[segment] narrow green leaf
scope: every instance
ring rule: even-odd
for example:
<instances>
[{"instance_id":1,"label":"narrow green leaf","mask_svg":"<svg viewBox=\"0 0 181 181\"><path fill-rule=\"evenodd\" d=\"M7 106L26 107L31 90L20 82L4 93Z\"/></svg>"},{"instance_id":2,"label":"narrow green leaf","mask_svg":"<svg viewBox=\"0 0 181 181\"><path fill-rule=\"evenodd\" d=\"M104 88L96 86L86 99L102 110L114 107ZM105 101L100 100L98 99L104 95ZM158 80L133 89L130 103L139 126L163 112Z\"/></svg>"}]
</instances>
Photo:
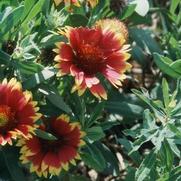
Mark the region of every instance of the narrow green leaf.
<instances>
[{"instance_id":1,"label":"narrow green leaf","mask_svg":"<svg viewBox=\"0 0 181 181\"><path fill-rule=\"evenodd\" d=\"M46 0L38 0L38 2L36 3L28 14L24 21L23 20L22 27L26 27L28 22L34 18L37 14L41 12L42 8L42 7L44 4Z\"/></svg>"},{"instance_id":2,"label":"narrow green leaf","mask_svg":"<svg viewBox=\"0 0 181 181\"><path fill-rule=\"evenodd\" d=\"M181 166L178 166L174 168L171 172L169 177L169 181L180 181L181 179Z\"/></svg>"},{"instance_id":3,"label":"narrow green leaf","mask_svg":"<svg viewBox=\"0 0 181 181\"><path fill-rule=\"evenodd\" d=\"M165 139L162 144L161 151L161 156L164 162L164 166L165 165L168 172L170 172L173 166L173 160L174 158L173 153L167 140Z\"/></svg>"},{"instance_id":4,"label":"narrow green leaf","mask_svg":"<svg viewBox=\"0 0 181 181\"><path fill-rule=\"evenodd\" d=\"M170 67L170 66L173 62L167 57L165 57L156 53L154 53L154 60L158 67L165 73L174 78L178 78L181 77L181 74L177 73L175 70Z\"/></svg>"},{"instance_id":5,"label":"narrow green leaf","mask_svg":"<svg viewBox=\"0 0 181 181\"><path fill-rule=\"evenodd\" d=\"M171 0L170 11L173 15L175 11L180 2L180 0Z\"/></svg>"},{"instance_id":6,"label":"narrow green leaf","mask_svg":"<svg viewBox=\"0 0 181 181\"><path fill-rule=\"evenodd\" d=\"M120 138L119 137L118 141L120 144L124 146L124 150L126 150L123 152L128 153L129 152L133 149L133 145L131 141L130 141L125 138L124 139ZM133 159L131 160L133 160L138 164L142 163L141 162L141 156L138 151L136 151L128 156Z\"/></svg>"},{"instance_id":7,"label":"narrow green leaf","mask_svg":"<svg viewBox=\"0 0 181 181\"><path fill-rule=\"evenodd\" d=\"M86 135L90 140L95 141L99 140L104 137L105 137L105 135L101 127L96 126L94 127L93 127L86 129L86 134L88 135Z\"/></svg>"},{"instance_id":8,"label":"narrow green leaf","mask_svg":"<svg viewBox=\"0 0 181 181\"><path fill-rule=\"evenodd\" d=\"M96 146L100 151L104 157L106 162L106 168L104 169L104 173L111 174L115 176L119 175L120 171L119 172L119 167L118 162L119 162L115 154L105 145L99 142L96 142L95 144Z\"/></svg>"},{"instance_id":9,"label":"narrow green leaf","mask_svg":"<svg viewBox=\"0 0 181 181\"><path fill-rule=\"evenodd\" d=\"M44 131L40 129L36 129L35 132L36 135L41 138L47 140L57 140L57 138L53 135L50 133Z\"/></svg>"},{"instance_id":10,"label":"narrow green leaf","mask_svg":"<svg viewBox=\"0 0 181 181\"><path fill-rule=\"evenodd\" d=\"M134 13L136 6L136 4L131 4L127 6L126 6L124 10L123 11L123 12L120 17L121 20L123 20L129 17Z\"/></svg>"},{"instance_id":11,"label":"narrow green leaf","mask_svg":"<svg viewBox=\"0 0 181 181\"><path fill-rule=\"evenodd\" d=\"M181 149L180 151L176 144L174 139L168 139L167 137L168 144L169 142L170 147L175 155L179 158L181 157Z\"/></svg>"},{"instance_id":12,"label":"narrow green leaf","mask_svg":"<svg viewBox=\"0 0 181 181\"><path fill-rule=\"evenodd\" d=\"M19 23L21 19L20 18L22 14L24 7L25 6L20 6L16 8L1 22L3 23L0 23L0 27L1 31L0 34L2 36L9 32L9 31Z\"/></svg>"},{"instance_id":13,"label":"narrow green leaf","mask_svg":"<svg viewBox=\"0 0 181 181\"><path fill-rule=\"evenodd\" d=\"M17 61L13 61L12 65L17 69L23 74L27 75L31 75L41 71L43 70L43 66L39 64L32 62L28 62L24 61L24 62Z\"/></svg>"},{"instance_id":14,"label":"narrow green leaf","mask_svg":"<svg viewBox=\"0 0 181 181\"><path fill-rule=\"evenodd\" d=\"M181 132L175 125L171 124L167 124L168 127L175 135L176 136L181 139Z\"/></svg>"},{"instance_id":15,"label":"narrow green leaf","mask_svg":"<svg viewBox=\"0 0 181 181\"><path fill-rule=\"evenodd\" d=\"M156 52L160 54L162 54L162 50L161 50L160 46L156 40L151 36L153 32L149 30L145 30L138 28L130 28L129 30L129 34L131 39L136 42L136 46L137 45L141 48L146 52L149 54L154 54L152 53Z\"/></svg>"},{"instance_id":16,"label":"narrow green leaf","mask_svg":"<svg viewBox=\"0 0 181 181\"><path fill-rule=\"evenodd\" d=\"M80 14L72 14L74 15L70 14L65 22L65 25L69 25L75 27L82 26L86 26L88 22L88 18Z\"/></svg>"},{"instance_id":17,"label":"narrow green leaf","mask_svg":"<svg viewBox=\"0 0 181 181\"><path fill-rule=\"evenodd\" d=\"M15 148L7 146L5 147L3 147L2 150L3 156L5 160L8 170L12 178L12 180L17 181L25 181L26 179L26 178L18 162L19 160L18 155L19 157L18 152Z\"/></svg>"},{"instance_id":18,"label":"narrow green leaf","mask_svg":"<svg viewBox=\"0 0 181 181\"><path fill-rule=\"evenodd\" d=\"M175 71L181 75L181 59L174 61L171 65L170 63L170 67Z\"/></svg>"},{"instance_id":19,"label":"narrow green leaf","mask_svg":"<svg viewBox=\"0 0 181 181\"><path fill-rule=\"evenodd\" d=\"M153 149L145 158L142 162L140 166L136 172L135 177L136 181L142 181L146 178L148 178L149 173L150 173L154 166L156 161L156 155Z\"/></svg>"},{"instance_id":20,"label":"narrow green leaf","mask_svg":"<svg viewBox=\"0 0 181 181\"><path fill-rule=\"evenodd\" d=\"M158 129L153 129L155 130L146 131L145 135L147 136L143 135L133 143L133 149L129 152L129 156L130 155L134 152L138 150L141 146L142 145L146 142L150 141L153 137L154 138L158 131L156 130Z\"/></svg>"},{"instance_id":21,"label":"narrow green leaf","mask_svg":"<svg viewBox=\"0 0 181 181\"><path fill-rule=\"evenodd\" d=\"M162 86L163 98L166 109L168 106L170 101L169 98L169 90L168 81L167 83L166 79L163 78L162 82Z\"/></svg>"},{"instance_id":22,"label":"narrow green leaf","mask_svg":"<svg viewBox=\"0 0 181 181\"><path fill-rule=\"evenodd\" d=\"M24 9L23 13L21 17L21 21L22 19L23 21L28 14L36 2L38 0L25 0L24 3Z\"/></svg>"},{"instance_id":23,"label":"narrow green leaf","mask_svg":"<svg viewBox=\"0 0 181 181\"><path fill-rule=\"evenodd\" d=\"M56 72L54 68L48 67L48 68L46 67L45 69L40 72L33 75L25 81L23 83L24 88L26 89L30 89L35 87L41 83L49 79L54 76L55 76Z\"/></svg>"},{"instance_id":24,"label":"narrow green leaf","mask_svg":"<svg viewBox=\"0 0 181 181\"><path fill-rule=\"evenodd\" d=\"M98 118L100 114L101 114L105 104L106 103L102 102L100 104L99 102L92 112L92 114L91 114L89 119L88 120L86 124L88 128L89 127L93 124L94 124L94 123Z\"/></svg>"},{"instance_id":25,"label":"narrow green leaf","mask_svg":"<svg viewBox=\"0 0 181 181\"><path fill-rule=\"evenodd\" d=\"M0 51L0 64L6 64L6 65L10 63L11 58L10 55L9 55L5 52L1 50Z\"/></svg>"},{"instance_id":26,"label":"narrow green leaf","mask_svg":"<svg viewBox=\"0 0 181 181\"><path fill-rule=\"evenodd\" d=\"M67 113L68 113L68 114L72 112L71 108L65 103L62 97L58 92L56 89L57 88L52 88L46 85L47 86L41 86L41 89L40 87L39 91L44 94L47 98L53 105L61 110L62 110Z\"/></svg>"},{"instance_id":27,"label":"narrow green leaf","mask_svg":"<svg viewBox=\"0 0 181 181\"><path fill-rule=\"evenodd\" d=\"M70 107L66 104L61 96L57 94L50 94L48 95L47 96L48 100L54 105L60 109L66 112L67 113L71 113L71 111Z\"/></svg>"},{"instance_id":28,"label":"narrow green leaf","mask_svg":"<svg viewBox=\"0 0 181 181\"><path fill-rule=\"evenodd\" d=\"M100 150L93 144L91 145L87 145L87 146L81 155L82 160L86 163L85 164L92 168L94 168L96 170L101 172L102 171L103 171L106 166L106 163L104 158Z\"/></svg>"},{"instance_id":29,"label":"narrow green leaf","mask_svg":"<svg viewBox=\"0 0 181 181\"><path fill-rule=\"evenodd\" d=\"M116 101L108 101L107 103L106 101L105 108L106 110L112 113L116 113L126 117L135 118L135 117L140 118L142 117L143 109L141 106L129 103L122 101L124 102Z\"/></svg>"}]
</instances>

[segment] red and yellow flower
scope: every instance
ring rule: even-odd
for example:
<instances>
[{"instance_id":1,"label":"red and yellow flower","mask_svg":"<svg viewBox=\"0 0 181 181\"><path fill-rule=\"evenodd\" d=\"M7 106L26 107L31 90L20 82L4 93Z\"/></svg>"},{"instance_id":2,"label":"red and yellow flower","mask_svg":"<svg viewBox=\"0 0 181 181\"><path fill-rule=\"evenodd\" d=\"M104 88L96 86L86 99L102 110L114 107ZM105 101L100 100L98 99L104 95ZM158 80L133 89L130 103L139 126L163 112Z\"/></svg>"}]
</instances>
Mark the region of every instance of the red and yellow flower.
<instances>
[{"instance_id":1,"label":"red and yellow flower","mask_svg":"<svg viewBox=\"0 0 181 181\"><path fill-rule=\"evenodd\" d=\"M56 6L57 6L62 2L66 3L65 4L65 6L72 6L70 5L80 6L80 4L78 0L54 0Z\"/></svg>"},{"instance_id":2,"label":"red and yellow flower","mask_svg":"<svg viewBox=\"0 0 181 181\"><path fill-rule=\"evenodd\" d=\"M0 145L4 145L7 143L12 144L12 139L16 139L18 135L19 136L22 136L26 138L30 138L35 128L34 122L38 119L41 115L37 112L39 108L37 106L36 108L37 102L32 101L32 95L29 91L24 91L23 93L21 85L15 78L13 78L8 82L5 78L1 84L0 82Z\"/></svg>"},{"instance_id":3,"label":"red and yellow flower","mask_svg":"<svg viewBox=\"0 0 181 181\"><path fill-rule=\"evenodd\" d=\"M85 144L82 138L86 133L82 132L79 123L70 123L69 117L63 114L57 118L51 118L48 123L48 125L46 120L46 126L44 126L44 130L54 135L58 139L54 140L46 140L36 136L28 140L24 139L19 140L17 146L22 146L20 151L21 155L20 160L22 160L22 163L30 163L30 172L36 172L38 176L42 176L47 177L49 174L54 175L59 175L61 169L68 170L69 166L69 163L76 165L75 160L80 159L79 150L80 147Z\"/></svg>"},{"instance_id":4,"label":"red and yellow flower","mask_svg":"<svg viewBox=\"0 0 181 181\"><path fill-rule=\"evenodd\" d=\"M96 6L98 4L99 0L87 0L89 4L90 4L92 8Z\"/></svg>"},{"instance_id":5,"label":"red and yellow flower","mask_svg":"<svg viewBox=\"0 0 181 181\"><path fill-rule=\"evenodd\" d=\"M69 6L74 5L79 7L80 5L80 4L79 0L54 0L56 6L57 6L62 2L66 3L65 4L65 6ZM87 0L87 1L90 5L92 8L96 6L98 2L98 0ZM85 0L80 1L82 2Z\"/></svg>"},{"instance_id":6,"label":"red and yellow flower","mask_svg":"<svg viewBox=\"0 0 181 181\"><path fill-rule=\"evenodd\" d=\"M128 34L127 30L123 24L117 20L103 20L96 23L95 27L91 28L85 28L81 27L77 28L68 27L60 31L68 40L68 43L60 42L56 44L57 48L53 50L57 53L57 55L54 60L58 63L54 66L59 69L58 76L70 74L75 78L75 84L72 89L72 93L77 90L79 95L83 94L87 88L90 90L93 95L100 99L101 98L107 99L107 94L98 77L101 74L112 84L116 87L122 86L122 82L125 78L125 71L129 69L132 66L126 62L130 58L129 49L129 45L124 45L127 39ZM108 25L110 21L113 24L117 24L113 26Z\"/></svg>"}]
</instances>

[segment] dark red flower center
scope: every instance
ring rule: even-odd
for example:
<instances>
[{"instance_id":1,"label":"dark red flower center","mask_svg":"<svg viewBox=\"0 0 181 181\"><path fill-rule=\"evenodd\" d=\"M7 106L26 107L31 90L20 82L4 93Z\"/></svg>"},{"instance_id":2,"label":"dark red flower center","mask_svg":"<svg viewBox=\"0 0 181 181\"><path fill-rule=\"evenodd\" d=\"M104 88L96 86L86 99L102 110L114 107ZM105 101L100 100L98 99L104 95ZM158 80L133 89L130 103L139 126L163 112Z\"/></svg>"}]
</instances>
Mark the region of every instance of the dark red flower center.
<instances>
[{"instance_id":1,"label":"dark red flower center","mask_svg":"<svg viewBox=\"0 0 181 181\"><path fill-rule=\"evenodd\" d=\"M100 48L90 44L82 44L79 49L76 53L76 55L74 59L74 62L76 65L78 67L84 72L89 75L91 75L95 74L99 72L103 69L105 62L104 56L102 50Z\"/></svg>"},{"instance_id":2,"label":"dark red flower center","mask_svg":"<svg viewBox=\"0 0 181 181\"><path fill-rule=\"evenodd\" d=\"M58 153L59 150L61 146L66 144L66 142L64 138L62 137L63 138L58 138L58 140L48 140L40 139L41 147L43 152L48 153L46 152L51 152Z\"/></svg>"},{"instance_id":3,"label":"dark red flower center","mask_svg":"<svg viewBox=\"0 0 181 181\"><path fill-rule=\"evenodd\" d=\"M5 105L0 105L0 133L5 133L6 131L11 129L14 125L15 124L16 124L15 118L15 114L11 109L9 106Z\"/></svg>"}]
</instances>

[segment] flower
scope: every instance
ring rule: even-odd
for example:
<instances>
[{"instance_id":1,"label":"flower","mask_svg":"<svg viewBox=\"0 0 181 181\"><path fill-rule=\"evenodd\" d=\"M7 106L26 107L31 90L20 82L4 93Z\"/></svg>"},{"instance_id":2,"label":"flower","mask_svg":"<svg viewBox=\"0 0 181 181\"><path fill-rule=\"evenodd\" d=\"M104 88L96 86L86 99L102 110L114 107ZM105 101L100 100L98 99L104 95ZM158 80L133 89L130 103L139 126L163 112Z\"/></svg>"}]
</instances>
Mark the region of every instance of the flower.
<instances>
[{"instance_id":1,"label":"flower","mask_svg":"<svg viewBox=\"0 0 181 181\"><path fill-rule=\"evenodd\" d=\"M65 6L69 6L74 5L79 7L80 5L79 0L54 0L56 6L57 6L62 2L64 1L65 5ZM92 8L96 6L98 2L98 0L81 0L81 2L87 1L90 5Z\"/></svg>"},{"instance_id":2,"label":"flower","mask_svg":"<svg viewBox=\"0 0 181 181\"><path fill-rule=\"evenodd\" d=\"M127 36L125 32L127 30L123 28L123 24L117 20L114 22L119 24L122 28L117 28L116 26L111 27L111 26L103 20L102 25L100 21L93 28L81 27L77 28L67 27L59 32L62 34L68 39L68 43L60 42L56 44L57 48L53 50L57 53L57 55L54 60L58 63L55 66L59 71L57 75L60 76L69 74L75 78L75 84L72 89L72 93L77 90L79 95L82 95L85 91L88 88L93 95L100 99L107 99L107 94L98 77L99 75L103 75L108 81L116 87L123 85L121 83L126 77L124 73L127 70L131 67L126 61L130 58L129 49L129 45L124 45ZM107 20L113 24L113 20Z\"/></svg>"},{"instance_id":3,"label":"flower","mask_svg":"<svg viewBox=\"0 0 181 181\"><path fill-rule=\"evenodd\" d=\"M18 135L24 136L26 138L30 138L32 133L35 128L34 123L41 115L37 112L39 108L37 106L36 108L37 102L32 101L32 96L30 92L26 91L23 92L22 89L21 84L14 78L13 78L8 82L7 79L2 80L4 81L0 84L0 145L4 145L7 143L12 144L12 139L16 139Z\"/></svg>"},{"instance_id":4,"label":"flower","mask_svg":"<svg viewBox=\"0 0 181 181\"><path fill-rule=\"evenodd\" d=\"M69 6L73 4L73 5L77 6L81 6L80 5L78 0L54 0L56 6L58 6L60 3L64 1L65 5L65 6Z\"/></svg>"},{"instance_id":5,"label":"flower","mask_svg":"<svg viewBox=\"0 0 181 181\"><path fill-rule=\"evenodd\" d=\"M56 140L46 140L42 138L35 136L28 140L23 139L19 140L17 146L21 146L20 153L21 153L20 160L22 160L22 163L30 163L30 172L36 172L38 176L42 176L46 177L50 174L53 175L59 175L61 169L68 170L69 163L75 165L75 159L80 159L80 156L78 152L80 147L85 144L82 138L86 133L82 132L79 123L70 123L70 118L66 115L63 114L58 117L49 119L48 126L46 120L46 127L44 124L44 130L49 132L57 138Z\"/></svg>"},{"instance_id":6,"label":"flower","mask_svg":"<svg viewBox=\"0 0 181 181\"><path fill-rule=\"evenodd\" d=\"M91 6L93 8L98 4L99 0L87 0Z\"/></svg>"},{"instance_id":7,"label":"flower","mask_svg":"<svg viewBox=\"0 0 181 181\"><path fill-rule=\"evenodd\" d=\"M115 33L118 39L120 39L121 43L122 44L123 44L127 41L128 37L128 32L127 28L124 23L123 23L116 19L103 19L105 20L100 20L95 23L95 27L97 28L101 28L104 32L105 30L105 32L110 30Z\"/></svg>"}]
</instances>

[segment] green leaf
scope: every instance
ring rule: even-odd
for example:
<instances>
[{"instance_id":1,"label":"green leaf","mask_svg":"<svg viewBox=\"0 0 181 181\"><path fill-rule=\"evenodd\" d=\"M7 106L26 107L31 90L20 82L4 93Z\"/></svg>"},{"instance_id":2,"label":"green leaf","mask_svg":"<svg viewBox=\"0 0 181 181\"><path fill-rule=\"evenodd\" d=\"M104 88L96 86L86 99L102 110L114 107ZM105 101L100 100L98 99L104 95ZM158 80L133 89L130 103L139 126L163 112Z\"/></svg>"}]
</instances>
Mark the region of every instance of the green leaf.
<instances>
[{"instance_id":1,"label":"green leaf","mask_svg":"<svg viewBox=\"0 0 181 181\"><path fill-rule=\"evenodd\" d=\"M55 76L56 72L54 68L48 67L46 67L46 68L42 70L42 71L31 76L27 80L23 82L23 87L26 89L30 89L35 87L41 83L49 79L54 76Z\"/></svg>"},{"instance_id":2,"label":"green leaf","mask_svg":"<svg viewBox=\"0 0 181 181\"><path fill-rule=\"evenodd\" d=\"M143 88L141 88L142 92L138 90L134 89L132 89L132 92L135 94L148 105L149 105L152 110L157 118L162 122L164 122L165 113L164 113L161 104L160 106L160 101L158 102L153 101L153 100L150 96L147 90Z\"/></svg>"},{"instance_id":3,"label":"green leaf","mask_svg":"<svg viewBox=\"0 0 181 181\"><path fill-rule=\"evenodd\" d=\"M171 124L167 124L168 128L175 134L175 136L181 139L181 132L175 125Z\"/></svg>"},{"instance_id":4,"label":"green leaf","mask_svg":"<svg viewBox=\"0 0 181 181\"><path fill-rule=\"evenodd\" d=\"M169 177L169 181L180 181L181 177L181 166L178 166L174 168L171 172Z\"/></svg>"},{"instance_id":5,"label":"green leaf","mask_svg":"<svg viewBox=\"0 0 181 181\"><path fill-rule=\"evenodd\" d=\"M150 173L154 166L156 161L156 155L153 149L145 158L142 162L140 166L137 170L135 176L136 181L142 181L146 178L148 178L149 173Z\"/></svg>"},{"instance_id":6,"label":"green leaf","mask_svg":"<svg viewBox=\"0 0 181 181\"><path fill-rule=\"evenodd\" d=\"M69 175L69 180L64 180L67 181L90 181L87 177L83 176L75 175Z\"/></svg>"},{"instance_id":7,"label":"green leaf","mask_svg":"<svg viewBox=\"0 0 181 181\"><path fill-rule=\"evenodd\" d=\"M53 135L50 133L44 131L40 129L36 129L35 132L36 136L37 136L43 139L48 140L57 140L57 138Z\"/></svg>"},{"instance_id":8,"label":"green leaf","mask_svg":"<svg viewBox=\"0 0 181 181\"><path fill-rule=\"evenodd\" d=\"M28 14L36 2L38 0L25 0L24 5L24 9L23 13L21 17L21 21L22 19L23 21Z\"/></svg>"},{"instance_id":9,"label":"green leaf","mask_svg":"<svg viewBox=\"0 0 181 181\"><path fill-rule=\"evenodd\" d=\"M102 103L98 103L92 112L92 114L91 114L89 119L88 119L86 123L87 127L90 127L93 123L94 125L94 123L98 118L100 114L101 114L105 104L104 102L100 102Z\"/></svg>"},{"instance_id":10,"label":"green leaf","mask_svg":"<svg viewBox=\"0 0 181 181\"><path fill-rule=\"evenodd\" d=\"M143 109L141 106L136 105L128 103L123 101L124 102L111 101L107 101L105 105L105 109L110 112L113 113L119 114L126 117L135 118L135 117L140 118L142 117Z\"/></svg>"},{"instance_id":11,"label":"green leaf","mask_svg":"<svg viewBox=\"0 0 181 181\"><path fill-rule=\"evenodd\" d=\"M178 78L181 77L181 74L177 73L174 69L169 66L173 63L172 60L171 60L167 57L165 57L156 53L154 53L154 60L158 67L165 73L174 78Z\"/></svg>"},{"instance_id":12,"label":"green leaf","mask_svg":"<svg viewBox=\"0 0 181 181\"><path fill-rule=\"evenodd\" d=\"M51 88L46 85L47 86L42 86L39 90L40 92L44 94L47 98L53 105L61 110L62 110L67 113L68 113L68 114L72 112L72 111L69 106L65 103L62 97L58 92L56 89Z\"/></svg>"},{"instance_id":13,"label":"green leaf","mask_svg":"<svg viewBox=\"0 0 181 181\"><path fill-rule=\"evenodd\" d=\"M127 6L126 6L124 10L123 11L123 12L120 17L121 20L123 20L129 17L134 13L136 6L136 4L131 4Z\"/></svg>"},{"instance_id":14,"label":"green leaf","mask_svg":"<svg viewBox=\"0 0 181 181\"><path fill-rule=\"evenodd\" d=\"M9 31L19 23L21 19L20 18L22 14L24 7L25 6L20 6L16 8L7 16L6 17L0 24L0 28L1 30L0 35L2 36L9 32Z\"/></svg>"},{"instance_id":15,"label":"green leaf","mask_svg":"<svg viewBox=\"0 0 181 181\"><path fill-rule=\"evenodd\" d=\"M106 163L104 158L100 150L93 144L89 144L85 149L81 155L82 160L90 167L96 169L94 170L100 171L100 172L104 170L106 166Z\"/></svg>"},{"instance_id":16,"label":"green leaf","mask_svg":"<svg viewBox=\"0 0 181 181\"><path fill-rule=\"evenodd\" d=\"M166 79L163 78L162 82L162 86L163 98L166 109L168 106L170 101L169 98L169 90L168 81L167 83Z\"/></svg>"},{"instance_id":17,"label":"green leaf","mask_svg":"<svg viewBox=\"0 0 181 181\"><path fill-rule=\"evenodd\" d=\"M181 152L177 146L174 139L168 139L167 137L168 144L169 142L170 147L175 155L179 158L181 157Z\"/></svg>"},{"instance_id":18,"label":"green leaf","mask_svg":"<svg viewBox=\"0 0 181 181\"><path fill-rule=\"evenodd\" d=\"M162 160L163 158L163 163L166 167L167 171L170 172L173 166L173 160L174 158L173 153L167 140L165 139L162 144L161 151L160 150L161 156Z\"/></svg>"},{"instance_id":19,"label":"green leaf","mask_svg":"<svg viewBox=\"0 0 181 181\"><path fill-rule=\"evenodd\" d=\"M113 121L109 120L111 121L107 120L105 121L100 123L100 125L104 131L107 130L108 130L114 126L120 125L120 122L118 121Z\"/></svg>"},{"instance_id":20,"label":"green leaf","mask_svg":"<svg viewBox=\"0 0 181 181\"><path fill-rule=\"evenodd\" d=\"M134 59L141 65L143 66L141 67L145 67L148 62L147 63L147 58L143 50L137 45L136 45L132 47L132 51L131 54Z\"/></svg>"},{"instance_id":21,"label":"green leaf","mask_svg":"<svg viewBox=\"0 0 181 181\"><path fill-rule=\"evenodd\" d=\"M143 127L146 129L156 129L157 127L155 123L156 121L154 117L151 113L149 109L146 109L143 114L143 118L144 122L143 123Z\"/></svg>"},{"instance_id":22,"label":"green leaf","mask_svg":"<svg viewBox=\"0 0 181 181\"><path fill-rule=\"evenodd\" d=\"M148 30L144 30L139 28L130 28L129 31L130 39L131 37L132 41L135 41L137 45L141 47L146 53L151 54L155 52L162 54L162 51L159 44L158 43L151 35L152 35L152 31Z\"/></svg>"},{"instance_id":23,"label":"green leaf","mask_svg":"<svg viewBox=\"0 0 181 181\"><path fill-rule=\"evenodd\" d=\"M181 59L180 59L178 60L177 60L170 64L170 66L173 70L181 75Z\"/></svg>"},{"instance_id":24,"label":"green leaf","mask_svg":"<svg viewBox=\"0 0 181 181\"><path fill-rule=\"evenodd\" d=\"M12 64L15 68L19 70L22 74L29 75L31 75L41 71L42 69L43 71L43 66L39 64L32 62L25 62L27 61L22 62L18 61L14 61Z\"/></svg>"},{"instance_id":25,"label":"green leaf","mask_svg":"<svg viewBox=\"0 0 181 181\"><path fill-rule=\"evenodd\" d=\"M7 147L3 147L2 150L3 156L9 172L12 178L12 180L17 181L21 181L26 180L26 178L18 162L19 160L18 155L19 157L19 155L16 149L12 147L6 146Z\"/></svg>"},{"instance_id":26,"label":"green leaf","mask_svg":"<svg viewBox=\"0 0 181 181\"><path fill-rule=\"evenodd\" d=\"M153 137L154 138L158 131L157 129L152 129L154 130L145 130L145 134L144 132L145 135L143 135L133 143L133 147L131 151L129 152L129 156L130 155L134 152L138 150L141 146L142 145L146 142L150 141Z\"/></svg>"},{"instance_id":27,"label":"green leaf","mask_svg":"<svg viewBox=\"0 0 181 181\"><path fill-rule=\"evenodd\" d=\"M118 141L120 144L124 146L124 151L126 154L132 150L133 149L133 145L131 141L130 141L125 138L124 139L120 138L119 137ZM138 151L135 152L129 155L131 159L132 158L137 164L140 164L141 160L141 156Z\"/></svg>"},{"instance_id":28,"label":"green leaf","mask_svg":"<svg viewBox=\"0 0 181 181\"><path fill-rule=\"evenodd\" d=\"M48 100L54 105L60 109L66 112L67 113L71 113L71 111L70 107L66 104L61 96L57 94L52 94L52 93L48 95L47 96Z\"/></svg>"},{"instance_id":29,"label":"green leaf","mask_svg":"<svg viewBox=\"0 0 181 181\"><path fill-rule=\"evenodd\" d=\"M94 127L93 127L86 129L86 134L88 135L86 135L91 141L95 141L100 140L100 139L105 137L105 135L101 127L96 126Z\"/></svg>"},{"instance_id":30,"label":"green leaf","mask_svg":"<svg viewBox=\"0 0 181 181\"><path fill-rule=\"evenodd\" d=\"M173 15L175 11L180 2L180 0L172 0L171 3L170 7L170 11Z\"/></svg>"},{"instance_id":31,"label":"green leaf","mask_svg":"<svg viewBox=\"0 0 181 181\"><path fill-rule=\"evenodd\" d=\"M42 8L42 7L46 1L47 0L38 0L38 2L36 3L28 14L24 21L23 20L22 27L26 27L27 29L27 23L35 17L36 17L37 14L41 12Z\"/></svg>"},{"instance_id":32,"label":"green leaf","mask_svg":"<svg viewBox=\"0 0 181 181\"><path fill-rule=\"evenodd\" d=\"M119 172L119 167L118 162L119 162L117 158L113 152L105 145L100 143L101 142L96 142L95 144L98 149L99 149L103 156L106 162L106 166L104 170L104 173L109 174L116 176L119 175L120 171Z\"/></svg>"},{"instance_id":33,"label":"green leaf","mask_svg":"<svg viewBox=\"0 0 181 181\"><path fill-rule=\"evenodd\" d=\"M9 64L11 59L11 57L9 56L10 55L5 52L1 50L0 51L0 64Z\"/></svg>"},{"instance_id":34,"label":"green leaf","mask_svg":"<svg viewBox=\"0 0 181 181\"><path fill-rule=\"evenodd\" d=\"M70 14L65 22L65 25L74 26L72 27L86 26L88 22L88 18L80 14Z\"/></svg>"}]
</instances>

